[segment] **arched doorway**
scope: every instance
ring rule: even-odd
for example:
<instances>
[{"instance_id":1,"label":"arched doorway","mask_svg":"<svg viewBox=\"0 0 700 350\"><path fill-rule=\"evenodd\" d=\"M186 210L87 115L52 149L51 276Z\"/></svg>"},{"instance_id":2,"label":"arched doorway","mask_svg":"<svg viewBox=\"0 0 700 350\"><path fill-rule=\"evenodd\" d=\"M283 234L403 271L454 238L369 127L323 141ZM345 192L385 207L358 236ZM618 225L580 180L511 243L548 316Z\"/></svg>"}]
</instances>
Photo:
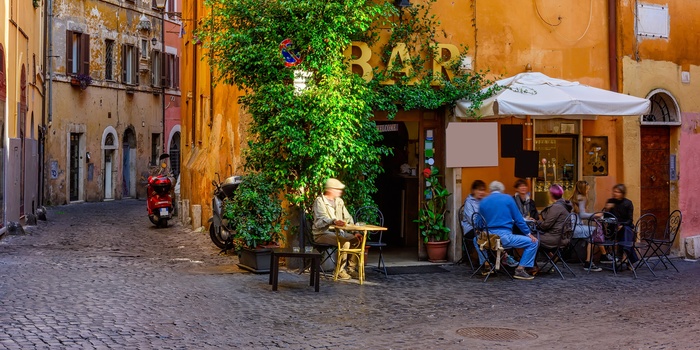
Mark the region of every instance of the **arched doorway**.
<instances>
[{"instance_id":1,"label":"arched doorway","mask_svg":"<svg viewBox=\"0 0 700 350\"><path fill-rule=\"evenodd\" d=\"M672 176L670 171L672 162L675 163L675 156L672 161L671 152L671 128L680 125L681 121L680 109L675 99L667 90L658 89L649 93L647 97L651 102L651 108L650 113L641 117L640 146L644 161L640 165L640 185L641 189L640 198L640 214L651 213L657 217L657 227L665 227L670 210L670 182L675 180ZM663 234L663 228L659 231Z\"/></svg>"},{"instance_id":2,"label":"arched doorway","mask_svg":"<svg viewBox=\"0 0 700 350\"><path fill-rule=\"evenodd\" d=\"M123 157L122 168L123 169L122 176L122 193L124 197L136 198L136 148L137 150L136 136L132 126L130 126L125 130L122 142Z\"/></svg>"},{"instance_id":3,"label":"arched doorway","mask_svg":"<svg viewBox=\"0 0 700 350\"><path fill-rule=\"evenodd\" d=\"M176 179L180 172L180 131L174 133L169 144L169 149L170 161L171 169Z\"/></svg>"},{"instance_id":4,"label":"arched doorway","mask_svg":"<svg viewBox=\"0 0 700 350\"><path fill-rule=\"evenodd\" d=\"M115 196L115 188L117 169L115 160L118 147L116 130L112 126L108 126L103 132L102 140L103 160L103 188L104 192L103 196L104 200L112 200Z\"/></svg>"},{"instance_id":5,"label":"arched doorway","mask_svg":"<svg viewBox=\"0 0 700 350\"><path fill-rule=\"evenodd\" d=\"M20 197L19 207L20 211L19 215L21 216L25 214L25 185L26 161L26 147L25 143L26 131L26 115L28 110L27 95L27 75L24 63L21 67L20 84L20 101L18 113L19 136L20 146L20 175L19 173L20 191L19 193Z\"/></svg>"}]
</instances>

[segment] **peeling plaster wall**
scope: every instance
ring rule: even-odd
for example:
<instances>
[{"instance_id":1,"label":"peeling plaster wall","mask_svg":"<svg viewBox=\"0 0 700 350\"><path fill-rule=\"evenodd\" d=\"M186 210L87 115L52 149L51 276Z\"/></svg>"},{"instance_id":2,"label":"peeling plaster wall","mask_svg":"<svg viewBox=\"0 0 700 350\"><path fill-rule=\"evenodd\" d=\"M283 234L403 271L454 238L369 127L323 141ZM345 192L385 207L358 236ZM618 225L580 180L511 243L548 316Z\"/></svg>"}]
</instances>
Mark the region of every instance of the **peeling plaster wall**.
<instances>
[{"instance_id":1,"label":"peeling plaster wall","mask_svg":"<svg viewBox=\"0 0 700 350\"><path fill-rule=\"evenodd\" d=\"M80 172L83 185L83 197L78 200L97 201L105 198L104 188L105 152L102 148L102 137L106 127L112 127L117 131L116 146L112 163L114 198L119 199L123 197L123 151L124 133L127 128L133 128L136 136L136 197L145 198L145 182L150 170L152 134L162 134L163 126L160 89L151 87L151 49L162 50L160 38L161 28L160 14L152 9L150 1L141 0L136 2L88 0L76 1L54 1L53 36L54 74L53 119L48 129L46 163L48 170L54 162L57 166L57 177L53 178L47 173L46 196L48 204L63 204L68 202L68 143L71 125L84 125L84 145L80 154L85 170ZM79 31L90 36L90 73L94 82L84 90L70 85L70 77L66 75L66 30ZM147 58L139 57L139 85L129 85L122 83L122 44L131 44L140 49L142 40L147 40ZM105 39L115 40L113 56L113 80L105 81L106 48ZM137 26L142 13L151 21L151 31L139 30ZM157 43L154 47L150 40L157 37ZM85 158L87 151L91 155L89 163Z\"/></svg>"}]
</instances>

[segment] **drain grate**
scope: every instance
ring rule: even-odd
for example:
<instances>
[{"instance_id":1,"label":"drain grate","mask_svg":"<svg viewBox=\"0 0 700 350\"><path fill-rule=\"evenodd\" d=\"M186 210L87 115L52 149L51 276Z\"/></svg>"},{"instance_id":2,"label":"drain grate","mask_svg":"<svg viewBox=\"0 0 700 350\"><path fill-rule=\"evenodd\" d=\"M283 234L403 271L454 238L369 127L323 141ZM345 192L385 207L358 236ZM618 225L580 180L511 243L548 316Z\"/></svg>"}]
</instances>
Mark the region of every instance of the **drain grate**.
<instances>
[{"instance_id":1,"label":"drain grate","mask_svg":"<svg viewBox=\"0 0 700 350\"><path fill-rule=\"evenodd\" d=\"M505 328L489 327L471 327L467 328L462 328L457 330L457 334L461 335L461 336L474 339L490 341L505 341L528 340L536 339L537 335L532 332L521 330Z\"/></svg>"}]
</instances>

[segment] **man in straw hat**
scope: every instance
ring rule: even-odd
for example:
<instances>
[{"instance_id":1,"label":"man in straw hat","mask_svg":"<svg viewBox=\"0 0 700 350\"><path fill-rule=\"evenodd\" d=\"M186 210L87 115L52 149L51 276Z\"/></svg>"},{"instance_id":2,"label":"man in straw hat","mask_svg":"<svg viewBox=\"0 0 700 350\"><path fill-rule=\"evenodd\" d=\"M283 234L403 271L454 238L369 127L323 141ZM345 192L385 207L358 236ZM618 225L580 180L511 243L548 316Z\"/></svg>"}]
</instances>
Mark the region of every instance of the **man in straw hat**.
<instances>
[{"instance_id":1,"label":"man in straw hat","mask_svg":"<svg viewBox=\"0 0 700 350\"><path fill-rule=\"evenodd\" d=\"M337 244L335 232L330 230L328 226L343 226L347 224L352 225L354 222L352 217L347 210L341 197L345 185L336 179L331 178L326 181L324 193L316 198L313 207L314 211L313 234L315 242L326 244ZM340 258L341 267L339 278L344 279L348 279L357 274L356 269L357 262L355 258L351 258L347 263L347 257L345 253ZM338 237L345 249L352 247L354 248L359 247L362 237L359 233L353 234L341 230Z\"/></svg>"}]
</instances>

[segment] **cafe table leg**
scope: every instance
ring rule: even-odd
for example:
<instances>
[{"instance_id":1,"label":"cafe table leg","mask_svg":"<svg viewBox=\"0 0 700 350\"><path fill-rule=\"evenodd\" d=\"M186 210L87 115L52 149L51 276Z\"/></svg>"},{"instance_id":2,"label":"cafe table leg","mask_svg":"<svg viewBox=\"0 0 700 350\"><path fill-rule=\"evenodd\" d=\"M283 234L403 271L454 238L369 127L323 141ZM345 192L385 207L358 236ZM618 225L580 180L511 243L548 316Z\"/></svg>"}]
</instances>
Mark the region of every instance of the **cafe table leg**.
<instances>
[{"instance_id":1,"label":"cafe table leg","mask_svg":"<svg viewBox=\"0 0 700 350\"><path fill-rule=\"evenodd\" d=\"M310 269L310 286L314 286L314 282L315 280L314 276L315 272L315 268L314 259L312 258ZM304 257L304 264L306 263L306 259Z\"/></svg>"},{"instance_id":2,"label":"cafe table leg","mask_svg":"<svg viewBox=\"0 0 700 350\"><path fill-rule=\"evenodd\" d=\"M320 257L314 257L312 261L312 266L314 266L314 274L313 272L314 284L315 292L319 292L320 278L320 261L321 261Z\"/></svg>"},{"instance_id":3,"label":"cafe table leg","mask_svg":"<svg viewBox=\"0 0 700 350\"><path fill-rule=\"evenodd\" d=\"M273 283L274 263L275 259L274 256L275 256L274 252L272 252L270 256L270 266L269 283L271 286Z\"/></svg>"}]
</instances>

